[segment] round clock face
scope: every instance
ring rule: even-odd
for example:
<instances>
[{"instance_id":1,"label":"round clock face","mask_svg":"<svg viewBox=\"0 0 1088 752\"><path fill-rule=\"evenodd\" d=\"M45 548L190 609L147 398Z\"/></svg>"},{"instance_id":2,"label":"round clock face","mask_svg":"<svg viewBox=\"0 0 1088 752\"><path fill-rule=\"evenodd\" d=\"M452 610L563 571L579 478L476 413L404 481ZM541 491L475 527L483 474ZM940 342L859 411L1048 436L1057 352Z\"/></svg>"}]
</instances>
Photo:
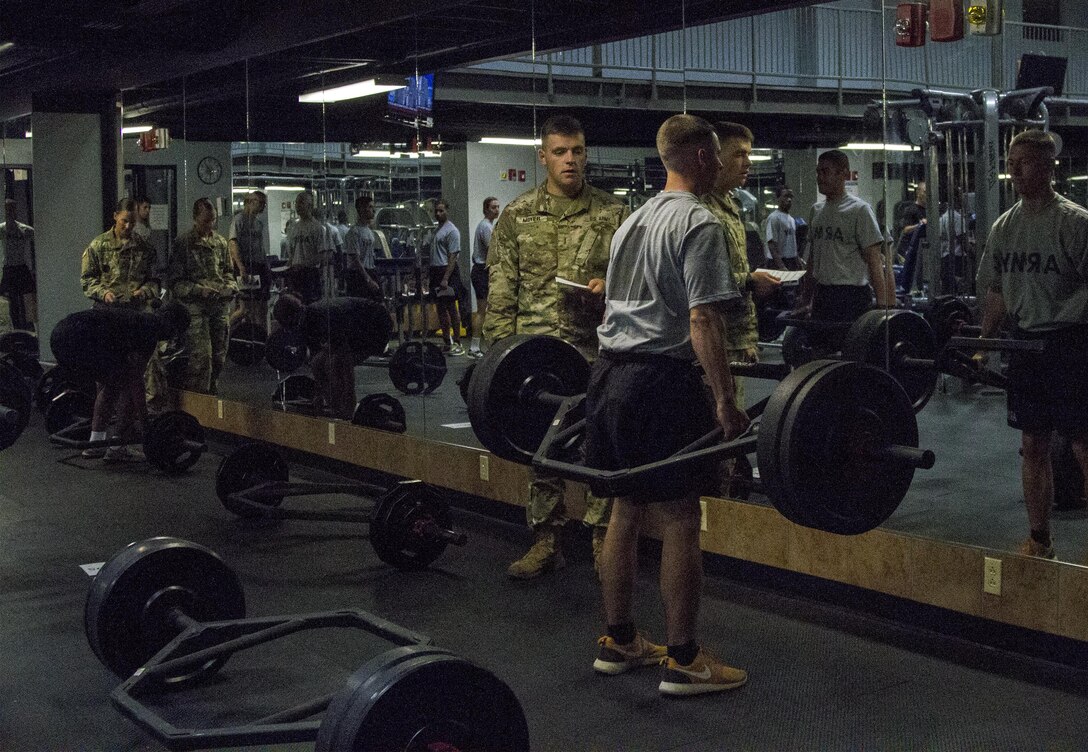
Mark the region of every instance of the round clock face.
<instances>
[{"instance_id":1,"label":"round clock face","mask_svg":"<svg viewBox=\"0 0 1088 752\"><path fill-rule=\"evenodd\" d=\"M198 164L197 173L200 180L206 184L214 184L221 178L223 169L221 163L215 157L207 156L202 159Z\"/></svg>"}]
</instances>

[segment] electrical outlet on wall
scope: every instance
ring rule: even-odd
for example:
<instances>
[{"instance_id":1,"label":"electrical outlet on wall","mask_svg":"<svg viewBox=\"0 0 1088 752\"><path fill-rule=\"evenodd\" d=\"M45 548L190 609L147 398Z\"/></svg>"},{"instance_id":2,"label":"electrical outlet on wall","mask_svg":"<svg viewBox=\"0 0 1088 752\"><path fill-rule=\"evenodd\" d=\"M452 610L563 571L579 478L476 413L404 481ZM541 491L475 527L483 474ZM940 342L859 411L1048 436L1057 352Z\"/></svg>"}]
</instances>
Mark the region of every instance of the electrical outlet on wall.
<instances>
[{"instance_id":1,"label":"electrical outlet on wall","mask_svg":"<svg viewBox=\"0 0 1088 752\"><path fill-rule=\"evenodd\" d=\"M1002 572L1002 563L1001 559L984 556L983 592L997 596L1001 596Z\"/></svg>"}]
</instances>

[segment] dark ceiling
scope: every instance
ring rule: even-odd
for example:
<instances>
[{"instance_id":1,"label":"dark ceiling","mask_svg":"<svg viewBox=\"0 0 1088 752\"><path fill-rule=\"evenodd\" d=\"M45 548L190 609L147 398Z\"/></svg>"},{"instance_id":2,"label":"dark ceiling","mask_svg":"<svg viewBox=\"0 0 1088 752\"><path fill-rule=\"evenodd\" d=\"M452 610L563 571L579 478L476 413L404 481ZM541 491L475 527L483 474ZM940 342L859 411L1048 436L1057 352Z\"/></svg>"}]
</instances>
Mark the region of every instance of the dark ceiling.
<instances>
[{"instance_id":1,"label":"dark ceiling","mask_svg":"<svg viewBox=\"0 0 1088 752\"><path fill-rule=\"evenodd\" d=\"M83 0L79 3L38 0L0 1L0 43L15 43L0 50L0 120L30 113L34 94L55 100L69 92L92 90L122 90L126 119L150 121L195 140L309 141L405 141L406 129L383 121L384 106L379 97L321 106L297 103L297 96L304 91L355 81L366 75L438 71L435 117L442 140L454 141L507 127L528 131L532 109L514 105L441 102L441 70L528 51L568 48L804 5L812 2L696 0L546 0L407 1L381 3L346 0L194 2L190 0ZM616 110L578 110L597 142L648 144L661 118L661 112L623 110L623 128L616 128ZM768 127L813 133L811 123L799 127L792 119L764 116Z\"/></svg>"}]
</instances>

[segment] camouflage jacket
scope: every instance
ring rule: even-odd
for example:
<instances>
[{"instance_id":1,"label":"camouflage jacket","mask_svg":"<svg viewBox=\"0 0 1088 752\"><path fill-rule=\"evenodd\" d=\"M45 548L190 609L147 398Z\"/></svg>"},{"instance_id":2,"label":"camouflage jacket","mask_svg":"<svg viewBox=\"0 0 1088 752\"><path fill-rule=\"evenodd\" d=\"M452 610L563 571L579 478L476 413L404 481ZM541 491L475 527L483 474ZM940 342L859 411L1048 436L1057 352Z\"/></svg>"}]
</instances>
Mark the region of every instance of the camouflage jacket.
<instances>
[{"instance_id":1,"label":"camouflage jacket","mask_svg":"<svg viewBox=\"0 0 1088 752\"><path fill-rule=\"evenodd\" d=\"M150 244L133 234L126 242L117 238L111 229L93 239L82 255L81 284L85 295L95 301L104 301L105 292L112 292L120 304L133 304L132 295L138 290L143 290L145 300L135 302L135 307L141 307L152 299L158 296L159 286L153 271L156 261L156 251Z\"/></svg>"},{"instance_id":2,"label":"camouflage jacket","mask_svg":"<svg viewBox=\"0 0 1088 752\"><path fill-rule=\"evenodd\" d=\"M553 206L555 202L542 185L521 195L505 208L494 229L488 255L489 285L488 309L483 334L488 343L519 333L555 335L574 345L588 358L596 358L598 347L596 329L603 317L603 299L573 287L556 283L556 276L583 284L594 278L605 279L612 236L629 214L627 207L610 194L587 184L561 215Z\"/></svg>"},{"instance_id":3,"label":"camouflage jacket","mask_svg":"<svg viewBox=\"0 0 1088 752\"><path fill-rule=\"evenodd\" d=\"M746 235L740 207L732 195L713 192L701 197L702 202L722 224L729 251L731 265L735 282L744 297L745 302L743 311L731 312L726 316L726 345L729 350L744 350L756 347L758 342L758 320L752 295L747 286L751 276L747 256Z\"/></svg>"},{"instance_id":4,"label":"camouflage jacket","mask_svg":"<svg viewBox=\"0 0 1088 752\"><path fill-rule=\"evenodd\" d=\"M232 271L232 265L227 240L215 232L206 237L199 237L194 229L176 238L171 251L167 274L167 285L173 299L190 307L204 310L222 307L237 291L237 283ZM205 297L204 292L209 289L217 293L217 297Z\"/></svg>"}]
</instances>

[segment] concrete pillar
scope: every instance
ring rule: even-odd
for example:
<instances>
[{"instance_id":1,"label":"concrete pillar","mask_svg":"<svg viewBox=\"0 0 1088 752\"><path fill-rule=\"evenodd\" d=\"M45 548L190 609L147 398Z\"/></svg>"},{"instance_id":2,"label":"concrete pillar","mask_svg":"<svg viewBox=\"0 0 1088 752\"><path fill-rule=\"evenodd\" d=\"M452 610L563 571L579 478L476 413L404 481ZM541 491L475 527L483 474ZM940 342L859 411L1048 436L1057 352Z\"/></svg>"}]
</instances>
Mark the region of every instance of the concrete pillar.
<instances>
[{"instance_id":1,"label":"concrete pillar","mask_svg":"<svg viewBox=\"0 0 1088 752\"><path fill-rule=\"evenodd\" d=\"M120 195L123 176L119 147L120 131L119 98L112 92L35 95L33 119L33 171L39 319L39 336L43 361L52 361L48 338L55 325L69 313L87 308L89 304L82 292L79 279L82 252L92 238L102 232L112 221L113 209Z\"/></svg>"}]
</instances>

